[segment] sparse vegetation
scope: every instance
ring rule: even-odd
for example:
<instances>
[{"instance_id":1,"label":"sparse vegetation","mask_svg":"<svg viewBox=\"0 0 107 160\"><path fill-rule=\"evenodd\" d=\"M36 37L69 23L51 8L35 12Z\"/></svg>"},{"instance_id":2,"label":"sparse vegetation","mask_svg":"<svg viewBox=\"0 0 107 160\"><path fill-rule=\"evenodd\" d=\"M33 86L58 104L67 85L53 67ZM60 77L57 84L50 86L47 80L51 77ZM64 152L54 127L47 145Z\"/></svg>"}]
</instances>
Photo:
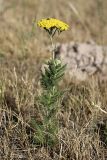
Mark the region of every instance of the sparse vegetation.
<instances>
[{"instance_id":1,"label":"sparse vegetation","mask_svg":"<svg viewBox=\"0 0 107 160\"><path fill-rule=\"evenodd\" d=\"M52 0L39 0L41 1L25 0L6 0L1 3L5 6L0 11L0 160L68 160L107 160L107 81L100 81L96 75L83 82L80 82L72 80L66 75L58 86L60 90L67 90L60 101L60 109L57 113L58 123L58 131L56 135L57 143L49 145L45 145L44 143L35 143L34 137L35 137L37 129L35 122L41 125L43 121L43 115L40 107L40 101L36 98L41 95L41 87L40 83L41 71L41 67L45 60L49 59L51 54L47 53L46 48L50 42L44 32L39 32L39 28L32 29L33 18L36 21L42 18L53 17L60 19L66 22L71 26L70 30L63 33L58 37L55 40L59 42L78 41L82 41L93 40L100 44L106 44L107 40L107 23L106 0L101 1L99 0L93 1L77 0L73 1L69 0L58 0L60 1Z\"/></svg>"}]
</instances>

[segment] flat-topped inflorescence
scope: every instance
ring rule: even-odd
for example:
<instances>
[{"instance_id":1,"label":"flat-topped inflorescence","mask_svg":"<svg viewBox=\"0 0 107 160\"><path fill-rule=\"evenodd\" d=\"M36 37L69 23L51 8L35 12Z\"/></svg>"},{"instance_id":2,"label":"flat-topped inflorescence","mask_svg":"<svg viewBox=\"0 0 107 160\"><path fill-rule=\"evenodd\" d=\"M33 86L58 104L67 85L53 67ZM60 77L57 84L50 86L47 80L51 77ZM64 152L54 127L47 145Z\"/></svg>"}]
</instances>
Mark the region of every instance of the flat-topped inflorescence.
<instances>
[{"instance_id":1,"label":"flat-topped inflorescence","mask_svg":"<svg viewBox=\"0 0 107 160\"><path fill-rule=\"evenodd\" d=\"M44 28L45 30L49 32L49 34L50 34L54 35L56 31L61 32L67 30L68 30L69 26L69 25L59 20L52 18L46 18L48 19L43 19L39 21L38 21L37 25L40 27Z\"/></svg>"}]
</instances>

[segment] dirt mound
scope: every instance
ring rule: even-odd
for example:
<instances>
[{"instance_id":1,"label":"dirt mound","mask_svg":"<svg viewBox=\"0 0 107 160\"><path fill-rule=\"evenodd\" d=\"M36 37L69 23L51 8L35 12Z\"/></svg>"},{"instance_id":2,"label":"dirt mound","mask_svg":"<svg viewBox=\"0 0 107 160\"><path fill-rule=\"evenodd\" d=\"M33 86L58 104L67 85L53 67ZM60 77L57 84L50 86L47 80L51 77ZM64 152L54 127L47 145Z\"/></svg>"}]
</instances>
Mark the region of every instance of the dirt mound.
<instances>
[{"instance_id":1,"label":"dirt mound","mask_svg":"<svg viewBox=\"0 0 107 160\"><path fill-rule=\"evenodd\" d=\"M84 80L88 78L89 76L96 75L96 74L102 78L107 78L107 46L102 46L98 45L93 42L82 43L70 42L71 43L63 44L58 44L56 48L56 57L60 57L63 62L67 64L67 70L70 76L80 80Z\"/></svg>"}]
</instances>

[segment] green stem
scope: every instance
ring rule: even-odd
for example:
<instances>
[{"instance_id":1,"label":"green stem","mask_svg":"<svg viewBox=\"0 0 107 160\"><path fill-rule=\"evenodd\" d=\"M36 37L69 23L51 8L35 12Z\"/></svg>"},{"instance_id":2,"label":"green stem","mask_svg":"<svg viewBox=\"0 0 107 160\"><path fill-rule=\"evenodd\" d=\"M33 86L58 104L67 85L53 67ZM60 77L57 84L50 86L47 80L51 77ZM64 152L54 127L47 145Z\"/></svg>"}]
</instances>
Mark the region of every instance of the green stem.
<instances>
[{"instance_id":1,"label":"green stem","mask_svg":"<svg viewBox=\"0 0 107 160\"><path fill-rule=\"evenodd\" d=\"M51 44L52 48L52 58L54 61L55 57L55 50L53 42L53 37L50 35Z\"/></svg>"}]
</instances>

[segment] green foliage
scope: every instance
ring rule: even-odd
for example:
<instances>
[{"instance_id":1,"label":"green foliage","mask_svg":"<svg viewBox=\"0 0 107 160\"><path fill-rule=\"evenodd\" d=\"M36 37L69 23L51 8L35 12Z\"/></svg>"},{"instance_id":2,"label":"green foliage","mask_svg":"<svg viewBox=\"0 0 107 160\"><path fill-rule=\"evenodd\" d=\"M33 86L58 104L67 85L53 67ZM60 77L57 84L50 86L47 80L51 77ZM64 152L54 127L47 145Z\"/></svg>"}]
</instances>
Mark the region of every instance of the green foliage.
<instances>
[{"instance_id":1,"label":"green foliage","mask_svg":"<svg viewBox=\"0 0 107 160\"><path fill-rule=\"evenodd\" d=\"M60 81L64 74L64 72L66 65L62 65L60 60L54 59L56 60L52 60L48 61L47 66L49 67L45 67L45 73L42 73L41 80L41 84L43 87L43 88L48 90L52 88L57 85L59 81Z\"/></svg>"},{"instance_id":2,"label":"green foliage","mask_svg":"<svg viewBox=\"0 0 107 160\"><path fill-rule=\"evenodd\" d=\"M45 118L43 122L43 124L39 124L36 122L37 121L33 119L31 124L34 129L35 127L35 132L33 137L33 141L35 144L47 146L47 145L52 146L57 143L57 139L58 127L58 121L57 123L56 119L51 119L53 118L47 119Z\"/></svg>"},{"instance_id":3,"label":"green foliage","mask_svg":"<svg viewBox=\"0 0 107 160\"><path fill-rule=\"evenodd\" d=\"M62 65L60 60L55 59L55 60L52 59L48 61L47 66L46 68L45 66L45 70L44 74L42 71L41 76L41 84L43 88L43 91L40 97L39 98L40 109L43 119L41 124L37 122L34 120L32 121L32 125L35 129L36 131L34 135L34 142L37 144L48 145L52 146L57 143L58 126L57 112L58 112L60 104L60 100L63 94L63 92L58 90L58 82L62 79L66 65Z\"/></svg>"}]
</instances>

